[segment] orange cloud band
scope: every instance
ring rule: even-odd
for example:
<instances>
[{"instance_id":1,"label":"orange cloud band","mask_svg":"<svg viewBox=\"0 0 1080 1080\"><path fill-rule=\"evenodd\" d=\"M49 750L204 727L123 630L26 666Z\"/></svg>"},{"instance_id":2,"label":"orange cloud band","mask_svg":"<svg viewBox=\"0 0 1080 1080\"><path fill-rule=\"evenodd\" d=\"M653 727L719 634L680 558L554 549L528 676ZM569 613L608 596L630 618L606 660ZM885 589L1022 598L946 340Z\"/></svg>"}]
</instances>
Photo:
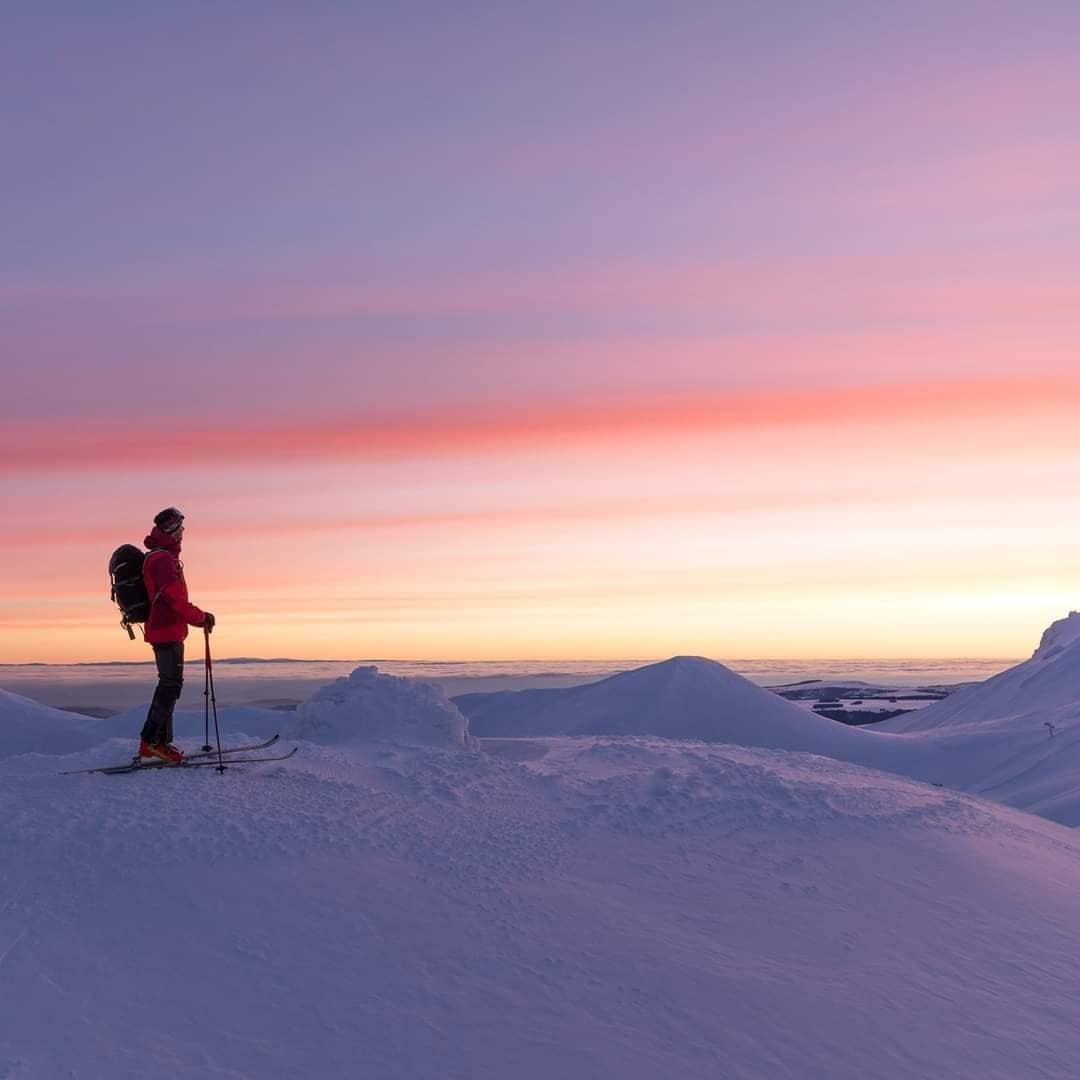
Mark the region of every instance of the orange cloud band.
<instances>
[{"instance_id":1,"label":"orange cloud band","mask_svg":"<svg viewBox=\"0 0 1080 1080\"><path fill-rule=\"evenodd\" d=\"M389 416L377 413L307 419L302 422L221 426L189 429L170 446L169 458L176 465L318 461L376 460L484 453L536 446L601 443L654 436L735 432L782 426L824 426L943 421L1001 416L1074 416L1080 401L1080 379L1043 378L936 382L773 391L758 389L723 393L675 394L568 405L545 403L532 406L449 408ZM9 424L0 435L0 470L51 469L77 470L109 465L131 465L130 445L149 445L161 439L157 430L126 431L122 439L111 429L65 422Z\"/></svg>"}]
</instances>

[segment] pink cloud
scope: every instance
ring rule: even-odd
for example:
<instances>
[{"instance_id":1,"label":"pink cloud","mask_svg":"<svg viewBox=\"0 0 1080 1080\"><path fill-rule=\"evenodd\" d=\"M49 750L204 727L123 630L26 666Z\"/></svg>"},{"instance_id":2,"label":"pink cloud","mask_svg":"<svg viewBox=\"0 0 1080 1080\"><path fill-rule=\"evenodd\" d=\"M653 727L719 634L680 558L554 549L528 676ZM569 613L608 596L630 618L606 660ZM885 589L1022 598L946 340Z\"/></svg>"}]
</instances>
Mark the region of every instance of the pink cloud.
<instances>
[{"instance_id":1,"label":"pink cloud","mask_svg":"<svg viewBox=\"0 0 1080 1080\"><path fill-rule=\"evenodd\" d=\"M417 459L433 456L497 453L514 448L600 444L654 437L744 432L786 426L825 428L936 423L996 415L1009 418L1021 415L1067 419L1072 427L1080 400L1080 379L1013 379L989 381L923 381L886 385L648 395L565 404L541 403L491 409L477 406L385 414L371 412L267 422L252 417L229 425L192 423L170 443L169 458L172 466L241 463L265 465L277 462ZM132 466L131 445L153 445L161 437L157 427L148 422L144 429L128 428L120 439L114 427L14 421L0 433L0 470L9 472L30 469L90 470L105 465Z\"/></svg>"}]
</instances>

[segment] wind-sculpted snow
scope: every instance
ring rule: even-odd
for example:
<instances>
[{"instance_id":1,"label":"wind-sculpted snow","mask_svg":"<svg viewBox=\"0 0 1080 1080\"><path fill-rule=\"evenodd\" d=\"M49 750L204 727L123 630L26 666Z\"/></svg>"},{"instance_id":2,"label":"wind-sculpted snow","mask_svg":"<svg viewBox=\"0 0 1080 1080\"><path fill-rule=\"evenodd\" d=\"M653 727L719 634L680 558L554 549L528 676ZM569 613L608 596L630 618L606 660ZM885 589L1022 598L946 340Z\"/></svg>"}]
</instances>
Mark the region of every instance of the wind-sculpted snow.
<instances>
[{"instance_id":1,"label":"wind-sculpted snow","mask_svg":"<svg viewBox=\"0 0 1080 1080\"><path fill-rule=\"evenodd\" d=\"M299 707L296 722L289 729L290 734L303 738L335 743L392 742L402 744L465 747L468 727L466 719L435 684L419 680L380 674L375 666L357 667L347 678L339 678L321 689Z\"/></svg>"},{"instance_id":2,"label":"wind-sculpted snow","mask_svg":"<svg viewBox=\"0 0 1080 1080\"><path fill-rule=\"evenodd\" d=\"M1047 1080L1068 1076L1079 1056L1080 841L1067 829L969 797L808 754L656 739L601 736L487 743L488 753L373 743L341 745L302 743L299 755L280 765L128 776L56 776L85 757L22 756L0 761L0 1074L9 1080L71 1075L87 1080L190 1077L377 1077L381 1080L551 1080L822 1076L830 1079Z\"/></svg>"}]
</instances>

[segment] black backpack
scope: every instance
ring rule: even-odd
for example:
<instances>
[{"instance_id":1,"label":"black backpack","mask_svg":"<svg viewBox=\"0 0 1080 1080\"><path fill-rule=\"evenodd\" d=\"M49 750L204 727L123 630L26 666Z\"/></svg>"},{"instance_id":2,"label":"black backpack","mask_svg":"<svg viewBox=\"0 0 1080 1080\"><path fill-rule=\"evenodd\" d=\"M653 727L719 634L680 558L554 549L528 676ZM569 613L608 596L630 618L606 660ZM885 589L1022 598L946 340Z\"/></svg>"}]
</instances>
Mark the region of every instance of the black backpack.
<instances>
[{"instance_id":1,"label":"black backpack","mask_svg":"<svg viewBox=\"0 0 1080 1080\"><path fill-rule=\"evenodd\" d=\"M108 564L111 586L111 598L119 607L122 615L121 624L131 639L135 639L132 624L145 622L149 614L150 601L143 578L143 565L148 553L130 544L124 544L113 553Z\"/></svg>"}]
</instances>

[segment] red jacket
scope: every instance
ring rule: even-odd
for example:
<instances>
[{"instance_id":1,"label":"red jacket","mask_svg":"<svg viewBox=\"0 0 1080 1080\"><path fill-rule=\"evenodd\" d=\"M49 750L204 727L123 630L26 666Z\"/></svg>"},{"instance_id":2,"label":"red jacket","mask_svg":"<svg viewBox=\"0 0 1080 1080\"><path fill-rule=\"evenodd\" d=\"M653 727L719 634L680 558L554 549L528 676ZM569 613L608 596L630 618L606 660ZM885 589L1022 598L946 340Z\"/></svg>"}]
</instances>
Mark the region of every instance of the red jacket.
<instances>
[{"instance_id":1,"label":"red jacket","mask_svg":"<svg viewBox=\"0 0 1080 1080\"><path fill-rule=\"evenodd\" d=\"M189 602L182 564L179 559L180 543L176 538L163 532L155 526L150 535L145 538L144 544L150 551L144 560L143 573L144 581L151 603L150 612L144 627L144 638L150 644L163 644L183 641L187 637L189 626L202 626L205 618L203 611Z\"/></svg>"}]
</instances>

